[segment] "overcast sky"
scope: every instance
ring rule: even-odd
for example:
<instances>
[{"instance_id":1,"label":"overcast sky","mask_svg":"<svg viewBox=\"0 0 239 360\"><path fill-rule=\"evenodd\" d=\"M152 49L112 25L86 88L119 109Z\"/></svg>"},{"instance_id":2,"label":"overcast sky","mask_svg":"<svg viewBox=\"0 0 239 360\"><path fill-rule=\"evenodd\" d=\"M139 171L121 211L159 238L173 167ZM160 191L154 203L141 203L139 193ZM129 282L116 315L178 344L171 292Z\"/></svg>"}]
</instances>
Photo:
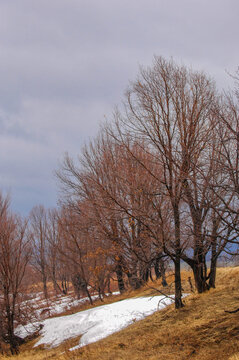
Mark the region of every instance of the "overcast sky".
<instances>
[{"instance_id":1,"label":"overcast sky","mask_svg":"<svg viewBox=\"0 0 239 360\"><path fill-rule=\"evenodd\" d=\"M73 156L81 152L81 146L97 133L100 124L105 117L110 118L114 105L120 103L129 81L136 77L139 65L151 65L153 55L161 55L167 58L173 57L175 61L188 65L197 70L204 70L214 78L220 88L232 86L232 82L225 71L234 72L239 64L239 48L238 44L239 32L239 0L65 0L0 0L0 190L10 192L13 210L26 216L34 205L41 204L47 207L55 206L57 202L57 185L54 173L67 150Z\"/></svg>"}]
</instances>

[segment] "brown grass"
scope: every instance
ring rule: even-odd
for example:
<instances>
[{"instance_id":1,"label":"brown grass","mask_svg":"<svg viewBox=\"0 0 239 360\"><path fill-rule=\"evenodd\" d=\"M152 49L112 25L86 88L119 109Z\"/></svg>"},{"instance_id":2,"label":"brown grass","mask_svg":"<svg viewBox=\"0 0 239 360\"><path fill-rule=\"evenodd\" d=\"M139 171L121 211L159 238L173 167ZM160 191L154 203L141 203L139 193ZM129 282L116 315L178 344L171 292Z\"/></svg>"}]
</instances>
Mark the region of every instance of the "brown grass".
<instances>
[{"instance_id":1,"label":"brown grass","mask_svg":"<svg viewBox=\"0 0 239 360\"><path fill-rule=\"evenodd\" d=\"M56 349L46 350L39 348L32 350L32 343L27 344L22 347L22 353L12 359L37 360L49 359L70 360L82 359L103 360L147 359L182 360L190 359L201 360L239 360L239 313L229 314L224 311L239 308L239 267L218 269L217 287L204 294L193 294L184 300L185 308L175 311L171 306L150 316L143 320L135 323L127 328L104 339L74 352L67 351L68 348L74 346L80 338L68 341ZM142 290L126 294L131 296L152 295L155 291L147 287ZM183 274L185 292L190 290L187 279L190 275L186 270ZM115 298L107 301L116 301L119 297ZM8 357L1 357L5 360Z\"/></svg>"}]
</instances>

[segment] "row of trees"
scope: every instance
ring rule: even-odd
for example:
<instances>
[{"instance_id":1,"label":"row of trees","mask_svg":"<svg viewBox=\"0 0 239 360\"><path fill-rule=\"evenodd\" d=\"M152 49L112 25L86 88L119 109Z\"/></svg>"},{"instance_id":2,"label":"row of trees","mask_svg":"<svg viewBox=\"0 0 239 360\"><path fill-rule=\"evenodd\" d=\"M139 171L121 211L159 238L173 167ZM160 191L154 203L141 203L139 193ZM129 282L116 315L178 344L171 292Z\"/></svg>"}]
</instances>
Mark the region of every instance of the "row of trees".
<instances>
[{"instance_id":1,"label":"row of trees","mask_svg":"<svg viewBox=\"0 0 239 360\"><path fill-rule=\"evenodd\" d=\"M214 82L203 73L195 72L159 57L155 57L153 67L141 70L137 80L131 83L126 93L123 110L116 109L113 122L104 126L99 136L84 148L78 162L74 162L67 154L64 163L58 174L65 192L65 201L79 217L79 221L88 225L93 237L110 249L113 255L111 262L129 277L131 285L137 287L147 280L153 264L157 264L159 260L167 257L174 263L175 285L175 308L182 308L181 261L186 262L192 269L197 290L201 293L215 286L217 258L224 252L236 253L238 230L238 195L239 129L238 94L237 90L230 94L219 94L216 90Z\"/></svg>"},{"instance_id":2,"label":"row of trees","mask_svg":"<svg viewBox=\"0 0 239 360\"><path fill-rule=\"evenodd\" d=\"M4 343L9 344L12 355L17 353L22 340L14 333L19 324L25 324L35 319L36 314L27 301L28 297L29 287L42 281L45 299L49 298L49 289L54 289L55 294L67 294L70 283L74 286L75 292L78 297L82 295L87 296L92 304L92 293L97 292L102 300L105 290L109 291L109 285L110 277L113 273L112 267L108 259L109 253L108 248L104 248L93 235L87 225L78 221L78 216L68 208L63 208L59 210L47 210L42 206L35 206L27 219L23 219L10 211L9 198L0 194L0 352ZM54 285L49 288L50 283Z\"/></svg>"},{"instance_id":3,"label":"row of trees","mask_svg":"<svg viewBox=\"0 0 239 360\"><path fill-rule=\"evenodd\" d=\"M22 340L14 333L19 324L25 324L35 319L34 309L27 303L29 287L41 281L43 285L43 292L46 300L50 297L53 289L55 294L67 294L71 284L77 297L87 296L92 305L92 294L97 294L102 301L106 292L111 293L111 281L117 281L120 292L124 292L126 285L124 275L128 277L127 285L131 285L136 288L141 285L138 278L133 276L134 272L133 267L129 260L132 256L126 248L123 266L123 255L119 253L117 244L112 244L104 234L95 216L95 212L91 205L85 202L81 205L77 203L77 209L70 204L59 209L46 210L42 205L33 208L27 220L23 219L10 211L8 197L0 196L0 352L2 343L8 343L12 354L17 353ZM165 271L163 262L158 257L155 267L157 277L163 276L165 283ZM149 275L145 275L141 266L141 281L146 281ZM133 256L134 265L137 258Z\"/></svg>"},{"instance_id":4,"label":"row of trees","mask_svg":"<svg viewBox=\"0 0 239 360\"><path fill-rule=\"evenodd\" d=\"M55 292L66 294L71 282L78 297L85 295L92 303L92 293L96 291L101 299L110 291L110 283L116 280L120 292L124 292L127 286L137 289L151 278L162 278L162 284L166 287L165 268L166 261L174 265L175 307L182 308L181 261L189 265L193 271L196 289L200 293L215 286L217 260L222 253L236 254L238 233L239 161L239 100L238 85L232 94L220 94L216 91L214 82L204 74L196 72L159 57L155 57L153 67L141 70L138 77L128 88L122 108L114 111L114 119L103 127L98 137L86 146L76 163L67 154L57 175L63 189L59 209L47 210L40 206L33 208L28 219L24 220L10 212L8 199L0 196L0 318L0 337L10 343L12 354L18 350L18 340L13 331L24 315L20 306L26 283L24 276L33 268L40 274L46 300L49 295L48 282L52 282Z\"/></svg>"}]
</instances>

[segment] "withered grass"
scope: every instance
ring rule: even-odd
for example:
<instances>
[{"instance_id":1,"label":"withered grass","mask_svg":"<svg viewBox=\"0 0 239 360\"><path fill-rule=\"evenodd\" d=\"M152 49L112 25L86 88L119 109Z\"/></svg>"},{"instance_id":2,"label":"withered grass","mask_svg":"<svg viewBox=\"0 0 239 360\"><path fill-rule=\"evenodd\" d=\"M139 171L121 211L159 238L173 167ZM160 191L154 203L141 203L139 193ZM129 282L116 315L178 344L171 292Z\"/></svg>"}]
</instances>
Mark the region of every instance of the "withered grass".
<instances>
[{"instance_id":1,"label":"withered grass","mask_svg":"<svg viewBox=\"0 0 239 360\"><path fill-rule=\"evenodd\" d=\"M103 360L147 359L179 360L193 359L202 360L239 360L239 312L231 314L224 311L239 308L239 267L219 268L217 272L217 287L203 294L192 294L184 299L185 307L175 312L173 305L161 311L157 312L143 320L135 323L125 329L98 342L72 352L67 350L78 343L79 338L70 340L55 349L48 350L42 347L32 350L33 341L22 346L20 355L12 357L12 359L37 360L49 359L70 360L82 359ZM153 295L158 293L148 286L143 289L126 295L130 296ZM182 275L184 291L189 292L190 288L187 280L191 273L184 271ZM108 302L119 300L118 296L107 300ZM158 287L157 283L152 283L152 287ZM0 358L5 360L10 358L4 356Z\"/></svg>"}]
</instances>

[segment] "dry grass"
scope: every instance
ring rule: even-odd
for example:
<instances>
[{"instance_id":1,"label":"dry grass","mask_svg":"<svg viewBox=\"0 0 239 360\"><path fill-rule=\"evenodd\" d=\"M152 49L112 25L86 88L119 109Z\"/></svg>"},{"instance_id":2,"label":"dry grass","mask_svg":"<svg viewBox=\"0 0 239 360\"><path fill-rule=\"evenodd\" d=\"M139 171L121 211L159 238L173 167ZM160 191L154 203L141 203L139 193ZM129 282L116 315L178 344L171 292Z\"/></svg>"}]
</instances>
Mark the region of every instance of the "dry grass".
<instances>
[{"instance_id":1,"label":"dry grass","mask_svg":"<svg viewBox=\"0 0 239 360\"><path fill-rule=\"evenodd\" d=\"M230 360L239 360L239 353L235 354L228 359Z\"/></svg>"},{"instance_id":2,"label":"dry grass","mask_svg":"<svg viewBox=\"0 0 239 360\"><path fill-rule=\"evenodd\" d=\"M107 360L144 359L184 360L188 359L203 360L239 360L239 313L229 314L224 310L232 310L239 307L239 267L234 268L218 268L217 283L217 288L201 295L193 294L184 300L186 305L183 309L175 311L173 306L156 313L103 340L85 347L74 352L67 351L68 348L74 346L80 338L71 340L56 349L46 350L39 348L32 350L32 343L27 344L22 347L22 354L12 359L37 360L54 359L65 360L88 359L96 360L103 359ZM155 290L145 287L142 291L132 292L126 296L154 295ZM190 274L185 271L183 275L185 292L189 289L187 279ZM114 301L120 299L116 297L107 301ZM8 357L1 357L5 360Z\"/></svg>"},{"instance_id":3,"label":"dry grass","mask_svg":"<svg viewBox=\"0 0 239 360\"><path fill-rule=\"evenodd\" d=\"M162 359L166 360L189 359L195 359L220 360L227 359L236 360L239 352L239 313L233 314L225 313L224 309L236 309L239 305L239 296L238 292L239 278L239 268L218 269L218 288L205 294L197 295L192 295L185 300L186 305L182 310L175 311L172 306L151 316L140 322L134 324L126 329L99 342L83 348L74 355L76 359L128 359Z\"/></svg>"}]
</instances>

